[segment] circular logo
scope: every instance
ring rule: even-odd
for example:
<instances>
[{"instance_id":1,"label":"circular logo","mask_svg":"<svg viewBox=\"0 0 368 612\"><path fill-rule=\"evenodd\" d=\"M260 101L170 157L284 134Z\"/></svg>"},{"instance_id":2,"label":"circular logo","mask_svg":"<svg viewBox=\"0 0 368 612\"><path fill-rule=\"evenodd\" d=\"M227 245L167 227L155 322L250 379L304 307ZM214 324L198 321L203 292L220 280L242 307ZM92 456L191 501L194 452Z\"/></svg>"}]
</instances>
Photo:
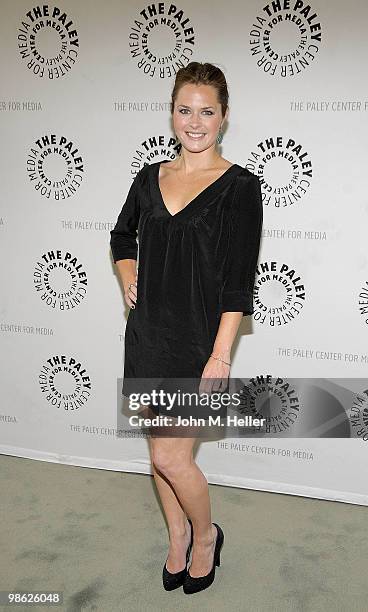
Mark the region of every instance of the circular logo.
<instances>
[{"instance_id":1,"label":"circular logo","mask_svg":"<svg viewBox=\"0 0 368 612\"><path fill-rule=\"evenodd\" d=\"M313 174L312 163L309 154L297 140L291 137L271 136L259 142L255 149L251 151L246 163L246 167L259 177L261 183L263 204L277 208L285 208L299 203L311 186Z\"/></svg>"},{"instance_id":2,"label":"circular logo","mask_svg":"<svg viewBox=\"0 0 368 612\"><path fill-rule=\"evenodd\" d=\"M34 188L39 194L47 199L52 199L56 201L65 200L73 196L81 185L84 177L84 162L77 146L74 142L63 135L59 136L55 134L48 134L39 138L30 149L27 156L27 173L30 181Z\"/></svg>"},{"instance_id":3,"label":"circular logo","mask_svg":"<svg viewBox=\"0 0 368 612\"><path fill-rule=\"evenodd\" d=\"M39 375L39 383L41 390L49 404L65 411L72 411L77 410L85 405L91 394L91 379L86 369L79 360L72 356L62 355L54 355L48 359L42 366Z\"/></svg>"},{"instance_id":4,"label":"circular logo","mask_svg":"<svg viewBox=\"0 0 368 612\"><path fill-rule=\"evenodd\" d=\"M195 35L192 23L182 8L171 3L158 2L147 5L134 20L129 33L129 44L130 54L138 69L148 77L161 79L174 77L180 67L189 63L193 58L195 42Z\"/></svg>"},{"instance_id":5,"label":"circular logo","mask_svg":"<svg viewBox=\"0 0 368 612\"><path fill-rule=\"evenodd\" d=\"M258 264L254 286L253 300L254 306L254 312L252 316L254 320L261 324L267 324L271 327L276 327L288 324L294 320L301 312L304 306L306 297L304 284L298 272L291 266L285 262L269 261L264 261Z\"/></svg>"},{"instance_id":6,"label":"circular logo","mask_svg":"<svg viewBox=\"0 0 368 612\"><path fill-rule=\"evenodd\" d=\"M355 395L354 400L352 404L348 410L348 415L352 431L356 437L358 437L365 442L368 441L368 389L365 389Z\"/></svg>"},{"instance_id":7,"label":"circular logo","mask_svg":"<svg viewBox=\"0 0 368 612\"><path fill-rule=\"evenodd\" d=\"M265 419L265 423L261 428L261 432L267 434L275 434L282 433L289 429L295 422L299 416L301 407L299 398L296 390L289 381L283 378L273 378L269 375L263 375L255 378L251 378L248 383L241 388L239 392L239 405L236 409L240 414L252 416L255 419Z\"/></svg>"},{"instance_id":8,"label":"circular logo","mask_svg":"<svg viewBox=\"0 0 368 612\"><path fill-rule=\"evenodd\" d=\"M368 325L368 281L365 281L365 285L362 286L359 293L359 303L358 301L359 307L359 311L361 315L363 318L365 324Z\"/></svg>"},{"instance_id":9,"label":"circular logo","mask_svg":"<svg viewBox=\"0 0 368 612\"><path fill-rule=\"evenodd\" d=\"M87 275L81 262L74 255L67 251L59 250L52 250L43 254L35 265L33 274L34 286L39 295L41 300L51 308L61 311L71 310L79 306L81 302L85 299L87 292Z\"/></svg>"},{"instance_id":10,"label":"circular logo","mask_svg":"<svg viewBox=\"0 0 368 612\"><path fill-rule=\"evenodd\" d=\"M170 136L168 137L161 134L148 136L136 149L131 162L132 173L136 174L144 165L151 164L164 158L172 160L176 158L180 151L181 147L181 143L177 139Z\"/></svg>"},{"instance_id":11,"label":"circular logo","mask_svg":"<svg viewBox=\"0 0 368 612\"><path fill-rule=\"evenodd\" d=\"M292 77L301 73L313 63L320 49L322 37L322 31L318 15L313 8L302 0L296 0L291 3L287 0L283 2L277 2L267 3L253 21L250 33L250 52L260 70L269 75L279 77Z\"/></svg>"},{"instance_id":12,"label":"circular logo","mask_svg":"<svg viewBox=\"0 0 368 612\"><path fill-rule=\"evenodd\" d=\"M32 8L25 14L18 30L18 47L20 55L29 70L38 77L52 80L65 76L72 68L77 60L79 48L79 39L75 24L70 16L60 8L46 4L42 4Z\"/></svg>"}]
</instances>

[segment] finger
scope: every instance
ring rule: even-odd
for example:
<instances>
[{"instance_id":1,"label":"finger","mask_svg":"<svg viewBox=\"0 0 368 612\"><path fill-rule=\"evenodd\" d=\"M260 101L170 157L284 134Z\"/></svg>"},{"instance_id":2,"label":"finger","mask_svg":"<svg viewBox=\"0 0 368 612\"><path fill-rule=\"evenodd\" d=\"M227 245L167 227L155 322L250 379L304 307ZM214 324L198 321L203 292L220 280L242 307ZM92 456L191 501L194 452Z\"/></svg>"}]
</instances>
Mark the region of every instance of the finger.
<instances>
[{"instance_id":1,"label":"finger","mask_svg":"<svg viewBox=\"0 0 368 612\"><path fill-rule=\"evenodd\" d=\"M136 299L137 293L137 289L136 284L131 284L129 288L128 287L128 292L130 292Z\"/></svg>"},{"instance_id":2,"label":"finger","mask_svg":"<svg viewBox=\"0 0 368 612\"><path fill-rule=\"evenodd\" d=\"M204 381L202 377L201 379L198 390L198 394L201 395L205 392L204 389Z\"/></svg>"},{"instance_id":3,"label":"finger","mask_svg":"<svg viewBox=\"0 0 368 612\"><path fill-rule=\"evenodd\" d=\"M228 383L228 378L226 376L222 379L221 384L221 391L225 391L227 389Z\"/></svg>"},{"instance_id":4,"label":"finger","mask_svg":"<svg viewBox=\"0 0 368 612\"><path fill-rule=\"evenodd\" d=\"M227 388L228 382L228 377L229 376L225 375L219 379L220 385L221 390L225 390Z\"/></svg>"},{"instance_id":5,"label":"finger","mask_svg":"<svg viewBox=\"0 0 368 612\"><path fill-rule=\"evenodd\" d=\"M221 390L222 384L221 379L218 378L217 380L216 378L213 384L212 388L214 392L219 392Z\"/></svg>"},{"instance_id":6,"label":"finger","mask_svg":"<svg viewBox=\"0 0 368 612\"><path fill-rule=\"evenodd\" d=\"M224 382L223 384L224 379L223 376L220 375L213 379L213 390L217 392L221 390L223 386Z\"/></svg>"},{"instance_id":7,"label":"finger","mask_svg":"<svg viewBox=\"0 0 368 612\"><path fill-rule=\"evenodd\" d=\"M211 379L209 378L204 378L202 377L200 385L200 388L199 393L209 395L211 391Z\"/></svg>"},{"instance_id":8,"label":"finger","mask_svg":"<svg viewBox=\"0 0 368 612\"><path fill-rule=\"evenodd\" d=\"M128 286L127 296L127 300L129 305L134 304L134 306L136 305L137 295L137 291L136 287L132 284L129 288Z\"/></svg>"},{"instance_id":9,"label":"finger","mask_svg":"<svg viewBox=\"0 0 368 612\"><path fill-rule=\"evenodd\" d=\"M202 376L200 381L199 390L199 394L203 394L206 393L207 380L206 378Z\"/></svg>"},{"instance_id":10,"label":"finger","mask_svg":"<svg viewBox=\"0 0 368 612\"><path fill-rule=\"evenodd\" d=\"M130 308L135 308L136 304L135 300L128 295L128 292L125 297L127 304Z\"/></svg>"}]
</instances>

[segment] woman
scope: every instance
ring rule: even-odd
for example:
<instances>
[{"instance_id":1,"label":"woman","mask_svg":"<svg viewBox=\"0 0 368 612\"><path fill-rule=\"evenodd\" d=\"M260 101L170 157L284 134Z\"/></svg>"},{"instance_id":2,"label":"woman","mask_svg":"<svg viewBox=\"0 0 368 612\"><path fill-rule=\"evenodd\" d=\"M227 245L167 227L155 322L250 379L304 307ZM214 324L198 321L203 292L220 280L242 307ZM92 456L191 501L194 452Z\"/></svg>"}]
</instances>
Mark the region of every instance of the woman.
<instances>
[{"instance_id":1,"label":"woman","mask_svg":"<svg viewBox=\"0 0 368 612\"><path fill-rule=\"evenodd\" d=\"M128 388L126 381L148 377L201 377L207 381L228 379L230 371L230 352L242 317L253 313L253 288L260 241L263 213L259 179L248 170L221 157L216 146L222 139L222 127L228 115L228 92L225 76L219 68L209 63L191 62L177 73L172 95L171 111L174 131L181 144L181 154L174 160L145 165L135 177L111 235L111 250L123 284L125 300L130 308L125 335L124 396ZM182 585L187 594L206 589L214 580L216 565L220 566L220 550L224 540L223 530L212 521L207 479L192 458L195 437L150 437L150 446L153 474L168 523L170 547L163 571L163 584L167 591ZM139 270L137 274L137 231L139 247ZM151 406L156 415L164 409ZM187 568L191 549L192 564Z\"/></svg>"}]
</instances>

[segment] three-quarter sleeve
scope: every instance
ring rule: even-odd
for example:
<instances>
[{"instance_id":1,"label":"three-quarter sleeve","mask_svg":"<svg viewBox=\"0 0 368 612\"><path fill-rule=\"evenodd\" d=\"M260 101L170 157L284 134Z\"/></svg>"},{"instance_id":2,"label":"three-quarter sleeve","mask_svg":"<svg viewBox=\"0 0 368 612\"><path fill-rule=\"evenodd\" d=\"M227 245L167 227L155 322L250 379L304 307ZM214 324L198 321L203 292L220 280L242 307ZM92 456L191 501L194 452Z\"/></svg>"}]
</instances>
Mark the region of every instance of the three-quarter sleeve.
<instances>
[{"instance_id":1,"label":"three-quarter sleeve","mask_svg":"<svg viewBox=\"0 0 368 612\"><path fill-rule=\"evenodd\" d=\"M135 177L131 185L125 202L120 212L116 223L114 229L110 231L110 245L113 257L114 263L123 259L133 259L137 260L138 248L137 237L137 233L139 218L139 207L138 190L139 186L140 172L138 172Z\"/></svg>"},{"instance_id":2,"label":"three-quarter sleeve","mask_svg":"<svg viewBox=\"0 0 368 612\"><path fill-rule=\"evenodd\" d=\"M243 316L253 314L253 294L256 269L258 260L263 218L263 208L260 181L255 174L238 176L230 211L229 241L224 270L224 281L221 289L220 302L220 313L230 311L242 312Z\"/></svg>"}]
</instances>

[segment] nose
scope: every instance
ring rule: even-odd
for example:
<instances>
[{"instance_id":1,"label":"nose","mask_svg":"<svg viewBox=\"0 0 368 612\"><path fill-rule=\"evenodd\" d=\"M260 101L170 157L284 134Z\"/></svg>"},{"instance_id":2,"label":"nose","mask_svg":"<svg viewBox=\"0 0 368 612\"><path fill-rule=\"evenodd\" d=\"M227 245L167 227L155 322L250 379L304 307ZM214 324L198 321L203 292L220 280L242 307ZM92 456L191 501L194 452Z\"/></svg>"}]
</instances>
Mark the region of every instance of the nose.
<instances>
[{"instance_id":1,"label":"nose","mask_svg":"<svg viewBox=\"0 0 368 612\"><path fill-rule=\"evenodd\" d=\"M201 122L200 111L192 111L192 112L189 119L189 124L195 126L197 126L201 124Z\"/></svg>"},{"instance_id":2,"label":"nose","mask_svg":"<svg viewBox=\"0 0 368 612\"><path fill-rule=\"evenodd\" d=\"M193 129L197 129L201 124L199 118L199 117L193 115L191 118L190 123L189 121L189 126L193 128Z\"/></svg>"}]
</instances>

